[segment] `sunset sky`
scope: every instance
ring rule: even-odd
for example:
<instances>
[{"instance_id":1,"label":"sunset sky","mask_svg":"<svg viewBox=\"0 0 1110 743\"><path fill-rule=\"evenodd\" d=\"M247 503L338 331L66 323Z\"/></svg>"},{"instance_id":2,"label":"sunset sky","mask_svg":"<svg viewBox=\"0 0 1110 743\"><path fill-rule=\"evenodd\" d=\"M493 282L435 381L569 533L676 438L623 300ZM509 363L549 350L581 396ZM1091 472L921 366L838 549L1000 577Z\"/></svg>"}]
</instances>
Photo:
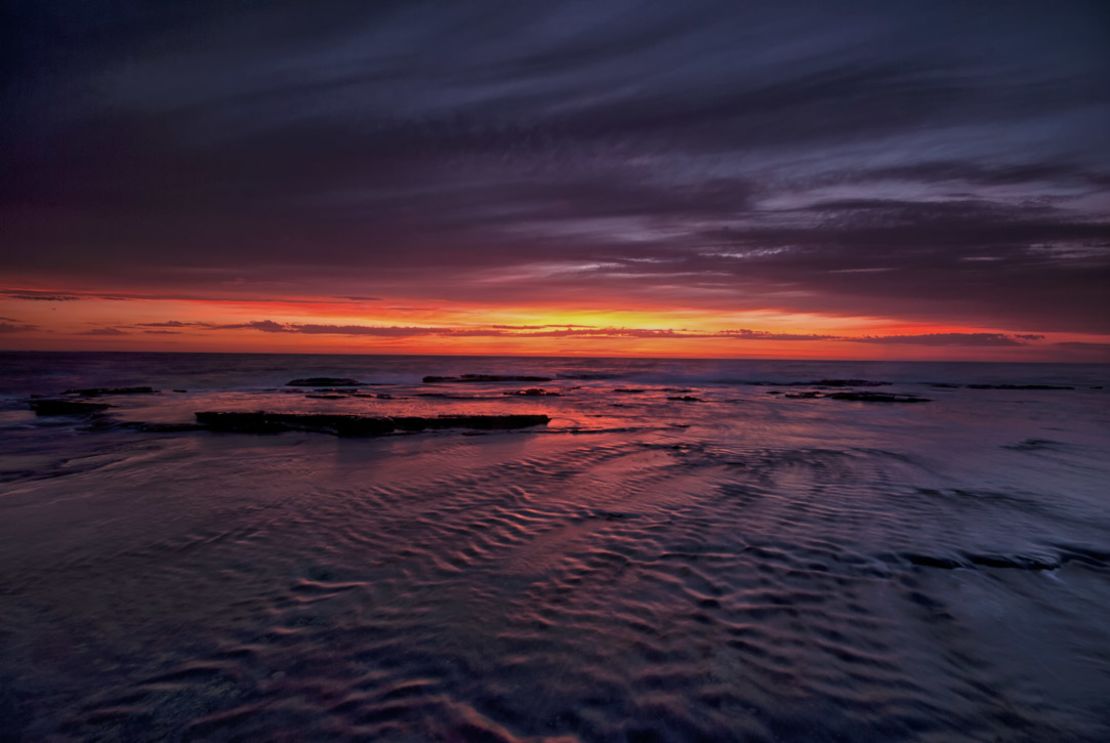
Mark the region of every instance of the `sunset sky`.
<instances>
[{"instance_id":1,"label":"sunset sky","mask_svg":"<svg viewBox=\"0 0 1110 743\"><path fill-rule=\"evenodd\" d=\"M0 349L57 349L1109 361L1110 343L1110 7L1104 2L649 3L78 2L14 2L2 33L0 107Z\"/></svg>"}]
</instances>

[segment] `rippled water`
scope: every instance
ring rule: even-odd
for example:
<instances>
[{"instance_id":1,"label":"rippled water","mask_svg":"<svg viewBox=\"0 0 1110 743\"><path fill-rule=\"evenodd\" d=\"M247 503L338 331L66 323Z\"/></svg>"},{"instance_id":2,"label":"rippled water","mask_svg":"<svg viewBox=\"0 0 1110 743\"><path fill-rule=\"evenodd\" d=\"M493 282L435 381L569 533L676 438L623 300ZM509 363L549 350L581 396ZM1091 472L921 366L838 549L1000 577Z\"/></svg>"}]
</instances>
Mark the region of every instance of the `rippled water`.
<instances>
[{"instance_id":1,"label":"rippled water","mask_svg":"<svg viewBox=\"0 0 1110 743\"><path fill-rule=\"evenodd\" d=\"M0 739L181 739L580 740L1107 740L1110 733L1110 395L1110 368L1093 366L95 354L0 354ZM145 433L116 425L126 421L188 422L197 409L391 413L546 412L554 419L547 427L505 432L440 431L355 440L314 434ZM102 419L35 418L26 398L79 386L153 384L160 394L98 398L114 405ZM797 383L849 378L891 382L880 391L921 395L933 401L914 405L784 397L819 387ZM283 383L308 375L350 376L373 384L367 396L320 399ZM544 383L421 384L423 375L532 374L554 378ZM967 389L972 383L1065 385L1072 390ZM560 392L558 397L508 397L525 386Z\"/></svg>"}]
</instances>

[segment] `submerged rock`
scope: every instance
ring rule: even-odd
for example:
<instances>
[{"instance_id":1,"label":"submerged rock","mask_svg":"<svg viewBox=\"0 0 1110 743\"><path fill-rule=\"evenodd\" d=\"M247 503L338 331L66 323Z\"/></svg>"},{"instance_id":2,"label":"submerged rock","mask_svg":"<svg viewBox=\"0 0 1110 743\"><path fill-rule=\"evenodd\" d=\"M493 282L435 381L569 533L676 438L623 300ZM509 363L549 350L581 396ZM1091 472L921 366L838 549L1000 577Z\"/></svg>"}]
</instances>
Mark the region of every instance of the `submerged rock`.
<instances>
[{"instance_id":1,"label":"submerged rock","mask_svg":"<svg viewBox=\"0 0 1110 743\"><path fill-rule=\"evenodd\" d=\"M279 433L287 431L301 431L327 433L339 436L377 436L399 431L416 431L461 428L485 430L515 429L548 424L550 416L539 414L468 415L446 415L430 417L410 416L367 416L344 414L321 414L246 412L223 412L205 411L195 413L198 424L207 430L250 433Z\"/></svg>"},{"instance_id":2,"label":"submerged rock","mask_svg":"<svg viewBox=\"0 0 1110 743\"><path fill-rule=\"evenodd\" d=\"M559 392L548 391L541 388L529 388L521 390L504 392L503 394L507 396L522 396L531 397L548 396L546 397L560 396Z\"/></svg>"},{"instance_id":3,"label":"submerged rock","mask_svg":"<svg viewBox=\"0 0 1110 743\"><path fill-rule=\"evenodd\" d=\"M67 390L65 394L75 394L84 397L97 397L105 395L153 394L159 391L149 386L130 386L128 387L99 387Z\"/></svg>"},{"instance_id":4,"label":"submerged rock","mask_svg":"<svg viewBox=\"0 0 1110 743\"><path fill-rule=\"evenodd\" d=\"M703 399L695 396L689 395L683 395L681 396L668 396L667 400L673 401L694 402L703 402Z\"/></svg>"},{"instance_id":5,"label":"submerged rock","mask_svg":"<svg viewBox=\"0 0 1110 743\"><path fill-rule=\"evenodd\" d=\"M32 410L39 416L60 416L64 415L81 416L98 413L109 408L108 404L59 399L34 399L29 403Z\"/></svg>"},{"instance_id":6,"label":"submerged rock","mask_svg":"<svg viewBox=\"0 0 1110 743\"><path fill-rule=\"evenodd\" d=\"M308 378L300 378L294 379L286 383L286 386L307 387L312 387L316 388L325 387L347 387L364 386L363 382L348 378L324 377L312 377Z\"/></svg>"},{"instance_id":7,"label":"submerged rock","mask_svg":"<svg viewBox=\"0 0 1110 743\"><path fill-rule=\"evenodd\" d=\"M473 383L496 382L545 382L552 381L551 377L527 375L505 375L483 374L464 374L460 376L438 376L432 375L423 377L423 383L429 384L434 383Z\"/></svg>"}]
</instances>

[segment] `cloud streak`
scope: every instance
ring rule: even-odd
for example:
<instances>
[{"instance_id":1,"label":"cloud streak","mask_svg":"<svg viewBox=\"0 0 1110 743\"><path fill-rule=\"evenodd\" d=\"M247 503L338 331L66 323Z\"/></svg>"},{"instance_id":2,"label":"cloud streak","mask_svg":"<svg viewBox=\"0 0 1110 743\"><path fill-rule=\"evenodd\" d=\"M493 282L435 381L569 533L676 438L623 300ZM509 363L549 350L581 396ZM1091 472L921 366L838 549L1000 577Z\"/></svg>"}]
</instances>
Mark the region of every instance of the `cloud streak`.
<instances>
[{"instance_id":1,"label":"cloud streak","mask_svg":"<svg viewBox=\"0 0 1110 743\"><path fill-rule=\"evenodd\" d=\"M46 293L30 292L23 292L19 293L8 293L3 295L10 299L25 301L37 301L60 302L76 301L81 298L75 295Z\"/></svg>"},{"instance_id":2,"label":"cloud streak","mask_svg":"<svg viewBox=\"0 0 1110 743\"><path fill-rule=\"evenodd\" d=\"M0 334L8 334L32 332L38 329L36 325L27 324L0 318Z\"/></svg>"},{"instance_id":3,"label":"cloud streak","mask_svg":"<svg viewBox=\"0 0 1110 743\"><path fill-rule=\"evenodd\" d=\"M968 333L929 333L931 334L875 336L869 336L851 339L856 342L898 345L1001 347L1023 346L1032 341L1043 340L1044 336L1036 334Z\"/></svg>"},{"instance_id":4,"label":"cloud streak","mask_svg":"<svg viewBox=\"0 0 1110 743\"><path fill-rule=\"evenodd\" d=\"M93 336L100 336L111 337L128 335L127 332L114 327L100 327L78 332L78 335Z\"/></svg>"}]
</instances>

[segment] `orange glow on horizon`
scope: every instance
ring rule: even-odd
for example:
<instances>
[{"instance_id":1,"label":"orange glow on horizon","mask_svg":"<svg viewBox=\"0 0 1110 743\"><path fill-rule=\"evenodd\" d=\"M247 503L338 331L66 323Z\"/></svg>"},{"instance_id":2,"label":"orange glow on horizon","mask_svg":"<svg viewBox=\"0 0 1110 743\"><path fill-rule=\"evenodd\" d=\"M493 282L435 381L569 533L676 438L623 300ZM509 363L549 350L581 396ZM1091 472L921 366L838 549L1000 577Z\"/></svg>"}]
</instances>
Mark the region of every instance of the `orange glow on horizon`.
<instances>
[{"instance_id":1,"label":"orange glow on horizon","mask_svg":"<svg viewBox=\"0 0 1110 743\"><path fill-rule=\"evenodd\" d=\"M34 290L23 296L9 288L0 298L0 314L6 331L0 338L0 347L15 350L97 350L451 355L621 356L715 358L950 360L1102 360L1108 338L1081 334L1029 334L1025 330L909 322L895 318L838 316L768 310L723 312L700 307L626 307L599 309L538 303L531 306L495 306L399 297L368 300L319 298L182 298ZM933 344L917 342L873 342L874 337L928 336L938 334L1000 334L1019 339L1011 344ZM1060 342L1089 343L1094 355L1082 347L1056 346Z\"/></svg>"}]
</instances>

